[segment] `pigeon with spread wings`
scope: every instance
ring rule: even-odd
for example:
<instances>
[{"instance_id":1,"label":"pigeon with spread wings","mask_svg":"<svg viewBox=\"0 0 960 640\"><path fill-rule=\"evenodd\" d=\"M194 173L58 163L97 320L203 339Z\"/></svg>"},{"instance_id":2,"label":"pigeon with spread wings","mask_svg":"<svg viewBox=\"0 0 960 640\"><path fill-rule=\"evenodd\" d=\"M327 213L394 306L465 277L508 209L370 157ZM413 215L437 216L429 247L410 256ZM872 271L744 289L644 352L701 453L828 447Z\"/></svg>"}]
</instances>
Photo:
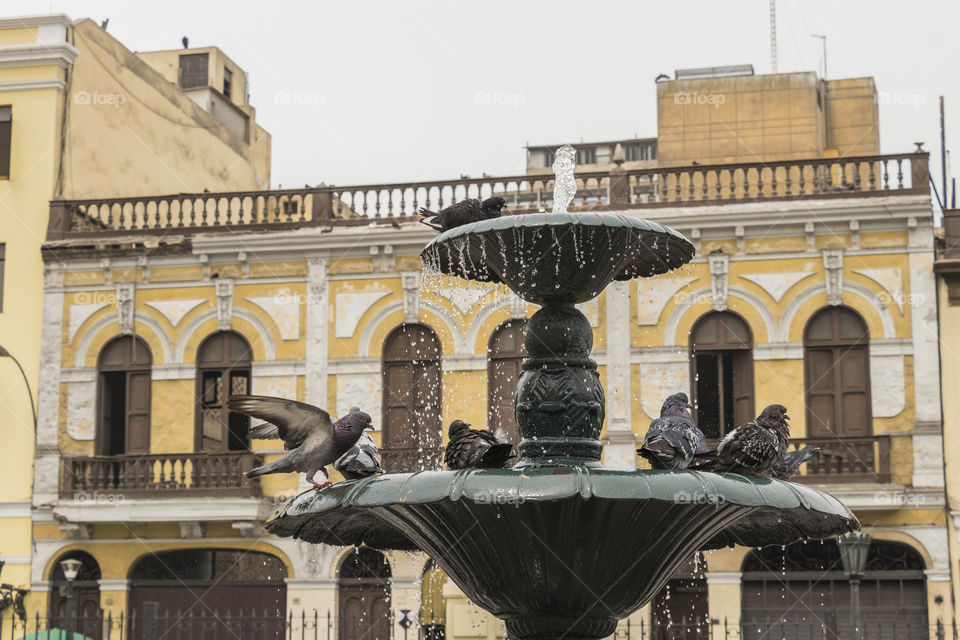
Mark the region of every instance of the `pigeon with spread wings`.
<instances>
[{"instance_id":1,"label":"pigeon with spread wings","mask_svg":"<svg viewBox=\"0 0 960 640\"><path fill-rule=\"evenodd\" d=\"M260 439L278 438L283 440L285 449L290 453L275 461L246 472L247 478L276 473L304 472L312 483L316 472L321 471L329 478L325 466L333 463L356 444L365 429L372 429L372 421L369 415L361 411L351 412L333 424L327 412L311 405L287 399L263 396L242 395L231 397L227 404L230 410L269 422L252 428L249 433L251 438ZM313 482L320 489L327 484L319 485Z\"/></svg>"}]
</instances>

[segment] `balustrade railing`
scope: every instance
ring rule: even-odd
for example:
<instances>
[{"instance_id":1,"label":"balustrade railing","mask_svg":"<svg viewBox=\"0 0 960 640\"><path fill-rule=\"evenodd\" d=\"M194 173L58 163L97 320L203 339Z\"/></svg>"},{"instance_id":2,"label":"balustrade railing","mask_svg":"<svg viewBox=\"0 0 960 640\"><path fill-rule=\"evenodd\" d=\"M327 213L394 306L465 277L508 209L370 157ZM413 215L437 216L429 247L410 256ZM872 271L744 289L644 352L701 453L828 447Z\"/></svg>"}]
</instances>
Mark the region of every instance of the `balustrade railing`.
<instances>
[{"instance_id":1,"label":"balustrade railing","mask_svg":"<svg viewBox=\"0 0 960 640\"><path fill-rule=\"evenodd\" d=\"M421 206L436 212L464 198L502 196L513 213L552 209L553 175L525 175L351 186L330 186L283 190L187 194L76 200L52 200L47 239L160 234L183 234L291 229L308 226L341 226L375 224L414 218ZM903 154L622 170L615 166L609 171L577 173L578 192L569 210L581 211L797 199L855 197L929 193L928 152Z\"/></svg>"},{"instance_id":2,"label":"balustrade railing","mask_svg":"<svg viewBox=\"0 0 960 640\"><path fill-rule=\"evenodd\" d=\"M244 478L245 472L263 463L263 456L249 452L200 453L77 457L64 457L62 464L61 498L85 501L109 500L113 496L136 497L158 497L175 494L195 496L260 496L260 483Z\"/></svg>"},{"instance_id":3,"label":"balustrade railing","mask_svg":"<svg viewBox=\"0 0 960 640\"><path fill-rule=\"evenodd\" d=\"M791 439L791 449L798 449L808 446L820 447L822 451L819 455L812 458L801 468L800 474L793 479L810 483L859 482L872 482L885 483L890 481L890 435L875 435L874 436L854 437L841 436L825 438Z\"/></svg>"}]
</instances>

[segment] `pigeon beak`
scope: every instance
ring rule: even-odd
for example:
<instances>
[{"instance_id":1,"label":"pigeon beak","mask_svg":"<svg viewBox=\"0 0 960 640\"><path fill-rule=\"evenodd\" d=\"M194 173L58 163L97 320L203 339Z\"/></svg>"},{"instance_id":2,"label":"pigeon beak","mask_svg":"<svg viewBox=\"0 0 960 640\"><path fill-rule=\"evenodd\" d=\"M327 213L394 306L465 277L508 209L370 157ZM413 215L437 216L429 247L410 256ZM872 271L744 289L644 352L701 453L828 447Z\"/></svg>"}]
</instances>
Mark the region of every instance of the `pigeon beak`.
<instances>
[{"instance_id":1,"label":"pigeon beak","mask_svg":"<svg viewBox=\"0 0 960 640\"><path fill-rule=\"evenodd\" d=\"M692 404L688 404L690 403L684 405L686 409L691 409L693 408Z\"/></svg>"},{"instance_id":2,"label":"pigeon beak","mask_svg":"<svg viewBox=\"0 0 960 640\"><path fill-rule=\"evenodd\" d=\"M373 424L369 424L364 427L364 430L374 430L375 428Z\"/></svg>"},{"instance_id":3,"label":"pigeon beak","mask_svg":"<svg viewBox=\"0 0 960 640\"><path fill-rule=\"evenodd\" d=\"M511 211L507 206L503 206L500 210L500 215L505 216L513 215Z\"/></svg>"},{"instance_id":4,"label":"pigeon beak","mask_svg":"<svg viewBox=\"0 0 960 640\"><path fill-rule=\"evenodd\" d=\"M472 426L471 423L464 423L464 424L466 427L470 427Z\"/></svg>"},{"instance_id":5,"label":"pigeon beak","mask_svg":"<svg viewBox=\"0 0 960 640\"><path fill-rule=\"evenodd\" d=\"M790 420L790 416L785 413L784 412L783 417L786 420Z\"/></svg>"}]
</instances>

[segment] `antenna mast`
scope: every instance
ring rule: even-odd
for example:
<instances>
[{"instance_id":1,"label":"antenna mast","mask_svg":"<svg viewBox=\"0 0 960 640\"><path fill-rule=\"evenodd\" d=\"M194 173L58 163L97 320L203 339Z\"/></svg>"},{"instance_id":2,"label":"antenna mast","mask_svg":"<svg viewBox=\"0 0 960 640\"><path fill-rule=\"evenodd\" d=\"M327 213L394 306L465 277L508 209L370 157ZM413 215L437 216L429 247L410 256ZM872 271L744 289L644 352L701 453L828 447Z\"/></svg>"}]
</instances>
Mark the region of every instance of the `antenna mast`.
<instances>
[{"instance_id":1,"label":"antenna mast","mask_svg":"<svg viewBox=\"0 0 960 640\"><path fill-rule=\"evenodd\" d=\"M778 73L777 35L776 30L776 0L769 0L770 41L771 65L772 73Z\"/></svg>"}]
</instances>

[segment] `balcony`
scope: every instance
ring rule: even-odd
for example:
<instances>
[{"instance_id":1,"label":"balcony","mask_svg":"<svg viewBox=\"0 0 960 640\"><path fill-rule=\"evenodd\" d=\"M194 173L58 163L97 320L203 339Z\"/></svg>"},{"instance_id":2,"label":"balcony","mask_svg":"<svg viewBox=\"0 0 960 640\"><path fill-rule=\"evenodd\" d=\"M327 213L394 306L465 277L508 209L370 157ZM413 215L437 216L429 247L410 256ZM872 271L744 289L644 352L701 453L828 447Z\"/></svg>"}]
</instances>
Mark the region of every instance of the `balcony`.
<instances>
[{"instance_id":1,"label":"balcony","mask_svg":"<svg viewBox=\"0 0 960 640\"><path fill-rule=\"evenodd\" d=\"M125 499L148 498L258 497L262 494L258 481L245 479L244 472L263 464L263 456L245 451L240 452L215 453L157 454L83 457L65 457L62 461L61 499L78 502L107 500L111 498Z\"/></svg>"},{"instance_id":2,"label":"balcony","mask_svg":"<svg viewBox=\"0 0 960 640\"><path fill-rule=\"evenodd\" d=\"M162 234L168 236L215 232L238 232L378 224L415 219L419 206L437 211L463 198L502 195L513 212L532 212L552 207L553 176L521 175L342 187L332 186L301 189L51 201L48 241ZM622 170L616 166L607 171L577 173L578 192L570 211L610 210L655 207L713 205L763 201L929 194L928 153L922 150L915 153L853 157Z\"/></svg>"},{"instance_id":3,"label":"balcony","mask_svg":"<svg viewBox=\"0 0 960 640\"><path fill-rule=\"evenodd\" d=\"M795 476L794 480L812 484L829 483L890 483L890 435L875 435L862 437L798 438L790 440L790 449L800 449L806 446L820 447L822 451L820 455L812 458L801 468L802 475Z\"/></svg>"}]
</instances>

